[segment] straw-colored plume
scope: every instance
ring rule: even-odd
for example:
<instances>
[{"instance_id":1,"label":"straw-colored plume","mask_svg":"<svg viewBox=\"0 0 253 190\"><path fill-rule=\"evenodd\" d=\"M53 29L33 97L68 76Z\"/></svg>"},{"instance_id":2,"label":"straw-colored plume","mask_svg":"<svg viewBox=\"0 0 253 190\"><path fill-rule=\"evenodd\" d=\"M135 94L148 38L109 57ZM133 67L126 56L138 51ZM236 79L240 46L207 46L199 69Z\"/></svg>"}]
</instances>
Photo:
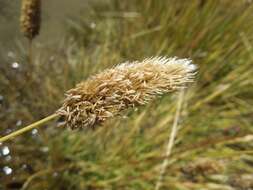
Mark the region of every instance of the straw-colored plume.
<instances>
[{"instance_id":1,"label":"straw-colored plume","mask_svg":"<svg viewBox=\"0 0 253 190\"><path fill-rule=\"evenodd\" d=\"M26 37L30 40L32 40L35 36L39 34L41 18L41 0L22 0L22 6L21 11L20 22L21 30Z\"/></svg>"},{"instance_id":2,"label":"straw-colored plume","mask_svg":"<svg viewBox=\"0 0 253 190\"><path fill-rule=\"evenodd\" d=\"M70 90L66 93L66 98L61 108L56 112L65 118L65 124L72 129L88 127L93 127L97 124L100 124L109 118L120 114L120 112L130 107L132 107L145 104L159 95L186 87L186 83L193 82L196 68L189 59L166 58L162 57L156 57L152 58L146 59L141 62L136 61L131 63L127 62L106 70L98 74L79 84L74 88Z\"/></svg>"}]
</instances>

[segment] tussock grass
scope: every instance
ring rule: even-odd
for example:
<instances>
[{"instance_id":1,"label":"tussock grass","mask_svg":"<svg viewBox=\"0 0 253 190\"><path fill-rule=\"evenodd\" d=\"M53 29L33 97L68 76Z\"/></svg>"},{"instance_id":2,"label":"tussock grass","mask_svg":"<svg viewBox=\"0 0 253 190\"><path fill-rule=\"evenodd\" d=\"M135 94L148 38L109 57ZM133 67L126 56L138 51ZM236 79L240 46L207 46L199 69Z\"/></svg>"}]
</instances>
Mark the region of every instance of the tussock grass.
<instances>
[{"instance_id":1,"label":"tussock grass","mask_svg":"<svg viewBox=\"0 0 253 190\"><path fill-rule=\"evenodd\" d=\"M199 69L197 83L185 93L180 119L178 124L179 128L160 189L232 189L250 189L253 170L252 139L253 72L252 29L252 5L241 1L202 1L194 0L190 1L172 0L168 1L144 0L134 0L123 2L108 0L91 5L79 21L69 21L69 38L62 42L62 47L45 50L39 49L34 53L35 67L31 71L25 57L17 61L23 64L16 70L7 66L7 61L1 65L0 91L4 98L0 108L1 127L16 129L15 124L21 119L24 125L45 116L59 107L58 102L63 101L63 93L92 74L115 63L147 57L165 55L191 58ZM13 153L11 162L4 160L0 166L8 165L13 168L16 180L12 181L8 176L3 176L3 187L11 186L15 182L27 189L154 189L158 179L176 109L177 95L163 97L140 109L127 113L127 118L113 119L106 122L104 126L94 131L85 130L73 132L65 131L55 127L58 123L53 123L35 135L25 135L8 144ZM27 74L32 75L30 81L25 81ZM22 169L23 163L28 165Z\"/></svg>"},{"instance_id":2,"label":"tussock grass","mask_svg":"<svg viewBox=\"0 0 253 190\"><path fill-rule=\"evenodd\" d=\"M33 38L39 34L41 18L41 4L40 0L23 0L22 2L22 6L20 19L20 23L21 31L23 32L24 36L28 38L29 40L33 40Z\"/></svg>"},{"instance_id":3,"label":"tussock grass","mask_svg":"<svg viewBox=\"0 0 253 190\"><path fill-rule=\"evenodd\" d=\"M152 58L148 58L142 61L126 62L109 69L90 77L85 81L79 83L76 87L71 89L66 93L66 97L62 106L56 113L57 113L64 118L66 126L72 129L81 128L93 128L111 118L122 114L121 112L130 108L135 108L138 106L147 104L158 96L181 89L186 88L188 84L193 82L196 71L196 66L190 62L192 60L161 57L154 57Z\"/></svg>"}]
</instances>

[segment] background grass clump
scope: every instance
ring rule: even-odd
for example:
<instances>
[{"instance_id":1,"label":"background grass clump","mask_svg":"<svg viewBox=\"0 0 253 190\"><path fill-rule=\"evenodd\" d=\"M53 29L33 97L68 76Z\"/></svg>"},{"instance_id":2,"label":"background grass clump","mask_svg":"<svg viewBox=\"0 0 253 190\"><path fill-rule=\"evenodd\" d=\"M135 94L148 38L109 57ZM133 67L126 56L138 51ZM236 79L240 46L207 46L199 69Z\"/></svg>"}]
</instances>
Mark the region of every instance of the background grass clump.
<instances>
[{"instance_id":1,"label":"background grass clump","mask_svg":"<svg viewBox=\"0 0 253 190\"><path fill-rule=\"evenodd\" d=\"M134 60L157 55L190 57L199 69L196 83L186 92L175 145L167 167L161 189L197 190L202 189L236 189L240 190L253 189L253 121L252 117L253 95L253 22L253 5L247 1L211 0L204 1L198 0L185 1L181 0L158 1L154 0L134 0L126 1L108 0L90 3L78 20L68 20L67 37L55 47L37 47L33 54L34 60L32 65L28 63L27 58L22 48L17 49L15 58L9 56L4 58L0 66L0 105L1 135L3 135L50 114L58 108L64 97L64 92L94 73L120 62L128 60ZM176 108L177 94L165 96L140 109L128 112L126 117L112 119L102 127L94 131L69 131L56 127L60 121L50 123L45 128L41 128L0 146L9 146L11 157L1 154L0 168L9 167L13 169L11 175L0 174L0 189L64 189L68 190L83 189L154 189L158 179ZM18 63L18 67L8 64L14 61Z\"/></svg>"}]
</instances>

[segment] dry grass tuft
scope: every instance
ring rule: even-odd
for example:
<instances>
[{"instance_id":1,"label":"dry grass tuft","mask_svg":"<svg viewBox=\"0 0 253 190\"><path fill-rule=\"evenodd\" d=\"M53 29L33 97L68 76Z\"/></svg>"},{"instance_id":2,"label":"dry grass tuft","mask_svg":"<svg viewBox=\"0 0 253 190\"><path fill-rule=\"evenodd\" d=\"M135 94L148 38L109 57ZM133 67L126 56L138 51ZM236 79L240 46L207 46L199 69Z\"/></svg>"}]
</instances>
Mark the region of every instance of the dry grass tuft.
<instances>
[{"instance_id":1,"label":"dry grass tuft","mask_svg":"<svg viewBox=\"0 0 253 190\"><path fill-rule=\"evenodd\" d=\"M184 88L186 84L193 81L196 68L191 62L191 60L185 59L158 57L146 59L141 62L136 61L132 63L127 62L110 69L104 71L79 84L74 88L67 92L67 97L64 102L63 106L56 112L65 117L66 125L72 129L78 128L93 127L97 124L100 124L109 118L120 114L120 112L130 107L132 107L145 104L159 95L179 89Z\"/></svg>"},{"instance_id":2,"label":"dry grass tuft","mask_svg":"<svg viewBox=\"0 0 253 190\"><path fill-rule=\"evenodd\" d=\"M36 36L39 34L41 18L41 1L39 0L22 0L22 7L20 21L21 25L20 23L21 30L26 37L30 40L31 40Z\"/></svg>"}]
</instances>

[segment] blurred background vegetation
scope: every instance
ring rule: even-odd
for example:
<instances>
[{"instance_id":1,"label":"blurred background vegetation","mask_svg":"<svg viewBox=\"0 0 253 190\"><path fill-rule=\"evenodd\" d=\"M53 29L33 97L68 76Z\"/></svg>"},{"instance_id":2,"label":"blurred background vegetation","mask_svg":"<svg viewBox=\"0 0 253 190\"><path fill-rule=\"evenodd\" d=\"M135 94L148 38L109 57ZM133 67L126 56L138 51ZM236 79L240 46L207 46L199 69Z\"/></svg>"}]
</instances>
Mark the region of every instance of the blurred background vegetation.
<instances>
[{"instance_id":1,"label":"blurred background vegetation","mask_svg":"<svg viewBox=\"0 0 253 190\"><path fill-rule=\"evenodd\" d=\"M195 190L253 190L253 26L253 5L250 0L166 0L134 0L122 1L116 0L76 1L42 1L42 23L40 35L35 41L33 47L33 62L29 64L27 52L27 42L19 32L20 1L0 0L0 136L5 135L26 125L51 114L59 107L64 97L64 92L89 76L103 69L127 60L134 60L157 55L185 57L191 58L199 69L196 83L186 91L175 144L166 169L161 189L186 190L190 189ZM125 189L154 189L159 176L175 113L178 94L162 97L148 105L125 113L126 117L112 119L96 130L71 131L57 127L61 121L56 121L0 145L0 189L42 189L80 190Z\"/></svg>"}]
</instances>

